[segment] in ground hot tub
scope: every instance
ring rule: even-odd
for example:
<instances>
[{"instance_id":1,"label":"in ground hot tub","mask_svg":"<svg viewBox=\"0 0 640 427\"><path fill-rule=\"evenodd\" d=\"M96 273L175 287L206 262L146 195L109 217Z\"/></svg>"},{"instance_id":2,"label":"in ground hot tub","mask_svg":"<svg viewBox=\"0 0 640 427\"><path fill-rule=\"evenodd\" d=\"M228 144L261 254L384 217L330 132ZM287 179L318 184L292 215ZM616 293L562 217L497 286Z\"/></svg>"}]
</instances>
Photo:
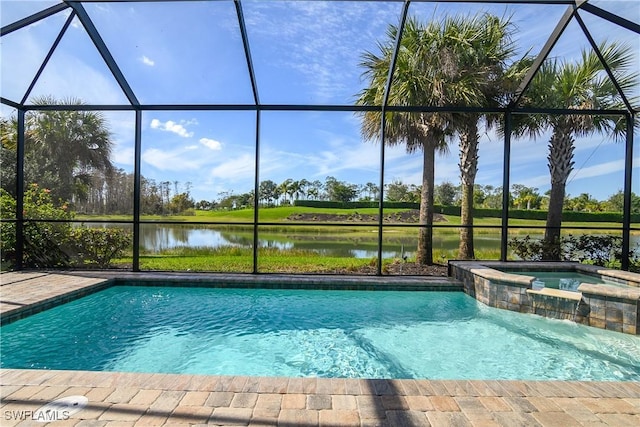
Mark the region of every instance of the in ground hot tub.
<instances>
[{"instance_id":1,"label":"in ground hot tub","mask_svg":"<svg viewBox=\"0 0 640 427\"><path fill-rule=\"evenodd\" d=\"M636 335L640 334L640 274L571 262L510 262L484 261L453 261L449 263L451 276L463 282L465 292L487 305L519 312L536 314L551 318L566 319L587 325Z\"/></svg>"},{"instance_id":2,"label":"in ground hot tub","mask_svg":"<svg viewBox=\"0 0 640 427\"><path fill-rule=\"evenodd\" d=\"M614 286L627 286L627 285L601 276L588 274L576 271L557 271L551 270L515 271L499 269L508 273L526 276L532 276L536 278L532 283L533 289L538 289L547 288L578 292L579 286L583 283L600 284Z\"/></svg>"}]
</instances>

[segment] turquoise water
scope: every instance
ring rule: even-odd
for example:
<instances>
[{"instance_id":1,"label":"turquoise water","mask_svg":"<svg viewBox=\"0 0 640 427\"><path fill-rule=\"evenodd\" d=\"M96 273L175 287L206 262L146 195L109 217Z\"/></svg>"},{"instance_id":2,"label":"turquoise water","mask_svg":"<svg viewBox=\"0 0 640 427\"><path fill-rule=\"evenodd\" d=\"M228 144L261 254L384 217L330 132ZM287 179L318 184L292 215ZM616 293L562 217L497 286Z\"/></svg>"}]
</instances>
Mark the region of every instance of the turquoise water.
<instances>
[{"instance_id":1,"label":"turquoise water","mask_svg":"<svg viewBox=\"0 0 640 427\"><path fill-rule=\"evenodd\" d=\"M512 274L531 276L544 283L544 287L573 291L577 291L577 289L581 283L601 284L605 284L613 286L627 286L625 285L619 284L611 280L603 280L599 277L581 273L568 271L569 272L557 271L519 271L517 272L505 270Z\"/></svg>"},{"instance_id":2,"label":"turquoise water","mask_svg":"<svg viewBox=\"0 0 640 427\"><path fill-rule=\"evenodd\" d=\"M1 327L1 367L6 368L24 368L307 377L478 379L640 380L640 338L537 316L521 314L487 307L461 292L322 291L245 289L133 287L117 286Z\"/></svg>"}]
</instances>

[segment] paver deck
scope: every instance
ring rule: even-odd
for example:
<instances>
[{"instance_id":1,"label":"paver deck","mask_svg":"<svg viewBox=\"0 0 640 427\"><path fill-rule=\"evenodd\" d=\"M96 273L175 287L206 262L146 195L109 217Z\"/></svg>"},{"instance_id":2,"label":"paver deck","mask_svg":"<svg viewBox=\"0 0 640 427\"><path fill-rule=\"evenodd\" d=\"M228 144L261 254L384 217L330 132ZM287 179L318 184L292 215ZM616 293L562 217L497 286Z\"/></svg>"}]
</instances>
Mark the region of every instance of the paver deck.
<instances>
[{"instance_id":1,"label":"paver deck","mask_svg":"<svg viewBox=\"0 0 640 427\"><path fill-rule=\"evenodd\" d=\"M69 417L49 424L56 426L185 426L189 425L382 426L640 426L640 382L495 381L458 381L294 378L221 376L3 369L0 373L0 426L47 425L35 422L37 410L55 399L70 396L85 396L88 400L87 406ZM18 273L0 275L3 316L18 307L61 297L63 292L78 292L83 289L103 285L107 279L53 274L22 276Z\"/></svg>"}]
</instances>

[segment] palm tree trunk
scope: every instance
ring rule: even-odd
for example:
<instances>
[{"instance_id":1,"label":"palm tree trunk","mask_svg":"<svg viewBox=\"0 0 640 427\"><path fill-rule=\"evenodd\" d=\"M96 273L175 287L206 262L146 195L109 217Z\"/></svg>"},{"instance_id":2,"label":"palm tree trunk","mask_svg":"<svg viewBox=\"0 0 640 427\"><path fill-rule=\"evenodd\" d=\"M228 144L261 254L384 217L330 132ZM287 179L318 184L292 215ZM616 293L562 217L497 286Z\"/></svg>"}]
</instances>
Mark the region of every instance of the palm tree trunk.
<instances>
[{"instance_id":1,"label":"palm tree trunk","mask_svg":"<svg viewBox=\"0 0 640 427\"><path fill-rule=\"evenodd\" d=\"M435 165L435 144L431 141L425 143L423 149L423 173L419 217L420 225L426 225L426 227L419 228L417 253L416 254L416 263L420 265L433 265L433 232L432 228L434 213L434 187Z\"/></svg>"},{"instance_id":2,"label":"palm tree trunk","mask_svg":"<svg viewBox=\"0 0 640 427\"><path fill-rule=\"evenodd\" d=\"M473 221L473 194L478 161L478 144L479 138L476 121L472 121L468 125L465 130L460 136L460 151L459 156L460 160L459 167L461 175L461 220L460 237L458 259L471 259L475 258L474 248Z\"/></svg>"},{"instance_id":3,"label":"palm tree trunk","mask_svg":"<svg viewBox=\"0 0 640 427\"><path fill-rule=\"evenodd\" d=\"M574 166L573 158L574 148L574 141L570 131L566 130L560 125L554 129L549 145L548 165L551 177L551 187L549 205L545 234L545 246L543 258L549 260L560 260L560 241L562 218L562 214L567 180Z\"/></svg>"}]
</instances>

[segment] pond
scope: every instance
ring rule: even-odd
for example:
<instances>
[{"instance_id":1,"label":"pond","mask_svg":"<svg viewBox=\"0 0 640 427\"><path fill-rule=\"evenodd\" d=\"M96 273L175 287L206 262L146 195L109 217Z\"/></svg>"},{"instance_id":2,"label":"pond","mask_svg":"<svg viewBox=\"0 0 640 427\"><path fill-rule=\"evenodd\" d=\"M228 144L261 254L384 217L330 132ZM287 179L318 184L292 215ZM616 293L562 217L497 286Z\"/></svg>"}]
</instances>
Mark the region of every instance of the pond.
<instances>
[{"instance_id":1,"label":"pond","mask_svg":"<svg viewBox=\"0 0 640 427\"><path fill-rule=\"evenodd\" d=\"M260 231L258 237L258 247L288 250L310 250L325 256L331 256L367 259L377 257L378 233L374 226L353 232L351 227L347 232L332 227L330 232L303 232L286 229L282 231ZM232 246L246 248L251 248L253 243L253 230L245 226L229 228L201 225L165 224L142 224L140 236L141 250L146 253L159 253L164 250L180 247L202 247L215 248ZM417 231L398 232L393 229L383 235L383 258L400 258L404 256L412 257L418 242ZM446 233L434 231L434 250L453 251L458 248L458 232L448 229ZM500 233L497 229L495 233L476 236L475 241L477 248L500 251Z\"/></svg>"},{"instance_id":2,"label":"pond","mask_svg":"<svg viewBox=\"0 0 640 427\"><path fill-rule=\"evenodd\" d=\"M262 248L275 248L283 250L303 250L312 251L324 256L342 257L367 259L377 257L378 234L377 227L347 227L343 229L335 227L327 227L324 231L322 226L303 231L299 228L287 228L283 226L277 230L269 229L259 230L258 245ZM217 248L228 247L251 248L253 244L253 227L249 224L222 226L195 224L147 224L140 225L140 250L146 254L157 254L167 250L183 247L196 248ZM418 242L417 229L406 229L391 228L384 231L383 240L383 258L392 258L413 257ZM499 257L501 233L499 229L479 228L475 232L474 241L475 249L486 259ZM449 256L457 251L459 243L457 228L441 228L434 230L433 237L434 256L440 256L446 252ZM542 238L542 229L525 230L535 238ZM632 248L640 243L640 235L632 235ZM120 224L111 223L94 226L120 227L131 228ZM512 236L524 237L523 231ZM578 230L570 230L573 235L580 234Z\"/></svg>"}]
</instances>

